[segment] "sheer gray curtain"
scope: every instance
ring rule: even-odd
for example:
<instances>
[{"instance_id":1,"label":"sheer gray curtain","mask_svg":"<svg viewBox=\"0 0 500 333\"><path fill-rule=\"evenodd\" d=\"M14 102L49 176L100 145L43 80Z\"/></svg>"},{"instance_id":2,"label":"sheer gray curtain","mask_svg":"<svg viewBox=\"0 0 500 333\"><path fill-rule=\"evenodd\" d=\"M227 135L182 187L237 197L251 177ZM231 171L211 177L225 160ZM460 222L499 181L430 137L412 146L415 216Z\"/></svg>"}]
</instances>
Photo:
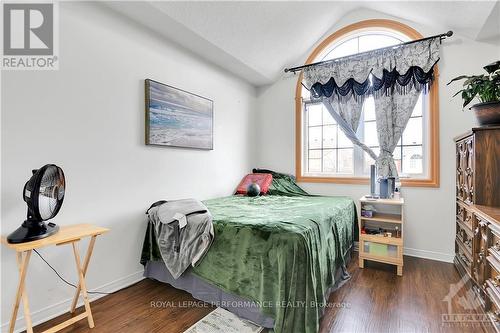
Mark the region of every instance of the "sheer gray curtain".
<instances>
[{"instance_id":1,"label":"sheer gray curtain","mask_svg":"<svg viewBox=\"0 0 500 333\"><path fill-rule=\"evenodd\" d=\"M377 159L377 155L357 137L356 131L359 126L359 123L363 106L363 101L352 98L344 103L340 103L337 98L331 99L324 97L323 96L322 101L323 104L345 134L353 143L361 148L371 156L374 160Z\"/></svg>"},{"instance_id":2,"label":"sheer gray curtain","mask_svg":"<svg viewBox=\"0 0 500 333\"><path fill-rule=\"evenodd\" d=\"M377 132L380 148L380 153L376 159L376 166L379 177L394 177L398 178L398 174L393 155L395 149L409 120L420 95L420 91L414 89L405 94L401 94L397 92L389 95L383 95L375 99L375 108Z\"/></svg>"}]
</instances>

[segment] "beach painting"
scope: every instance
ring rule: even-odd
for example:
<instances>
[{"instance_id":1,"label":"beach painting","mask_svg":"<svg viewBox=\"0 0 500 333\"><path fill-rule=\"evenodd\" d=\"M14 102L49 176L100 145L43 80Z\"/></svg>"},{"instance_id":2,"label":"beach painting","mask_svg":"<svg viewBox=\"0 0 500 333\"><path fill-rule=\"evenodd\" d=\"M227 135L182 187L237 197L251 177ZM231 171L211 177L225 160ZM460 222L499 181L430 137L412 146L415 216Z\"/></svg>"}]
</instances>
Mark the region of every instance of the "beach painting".
<instances>
[{"instance_id":1,"label":"beach painting","mask_svg":"<svg viewBox=\"0 0 500 333\"><path fill-rule=\"evenodd\" d=\"M148 79L145 80L146 100L146 144L153 145L191 148L213 150L213 101L208 99L161 83Z\"/></svg>"}]
</instances>

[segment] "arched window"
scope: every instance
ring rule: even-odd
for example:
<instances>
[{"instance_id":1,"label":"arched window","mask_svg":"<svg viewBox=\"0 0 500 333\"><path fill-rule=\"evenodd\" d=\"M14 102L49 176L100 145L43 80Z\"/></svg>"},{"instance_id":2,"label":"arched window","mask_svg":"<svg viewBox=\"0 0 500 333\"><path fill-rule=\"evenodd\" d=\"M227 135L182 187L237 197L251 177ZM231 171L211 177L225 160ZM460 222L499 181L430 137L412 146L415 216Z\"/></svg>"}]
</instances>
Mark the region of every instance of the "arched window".
<instances>
[{"instance_id":1,"label":"arched window","mask_svg":"<svg viewBox=\"0 0 500 333\"><path fill-rule=\"evenodd\" d=\"M309 91L302 86L302 74L297 84L296 95L296 141L296 155L297 180L307 182L368 183L369 166L375 162L357 146L350 142L322 104L310 100ZM438 175L438 125L437 80L438 73L436 68L436 79L429 94L422 94L416 106L400 141L394 153L394 158L404 186L439 186ZM397 22L388 20L367 20L348 26L336 32L323 41L311 54L306 63L311 63L331 59L397 44L422 37L419 33L407 26ZM362 118L356 135L378 155L379 149L375 118L375 104L372 96L364 101Z\"/></svg>"}]
</instances>

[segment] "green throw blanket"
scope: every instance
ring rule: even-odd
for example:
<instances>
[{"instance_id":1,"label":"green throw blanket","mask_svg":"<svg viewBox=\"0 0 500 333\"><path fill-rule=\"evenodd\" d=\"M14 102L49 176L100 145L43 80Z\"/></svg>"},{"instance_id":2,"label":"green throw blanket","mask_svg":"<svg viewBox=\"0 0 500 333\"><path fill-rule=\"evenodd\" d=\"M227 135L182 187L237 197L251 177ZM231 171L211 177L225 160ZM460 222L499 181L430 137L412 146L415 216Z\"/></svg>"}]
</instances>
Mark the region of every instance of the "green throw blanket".
<instances>
[{"instance_id":1,"label":"green throw blanket","mask_svg":"<svg viewBox=\"0 0 500 333\"><path fill-rule=\"evenodd\" d=\"M262 169L253 169L253 173L268 173L272 174L273 178L272 183L268 191L269 196L270 195L298 196L311 196L296 184L295 178L291 175L275 172L270 170Z\"/></svg>"},{"instance_id":2,"label":"green throw blanket","mask_svg":"<svg viewBox=\"0 0 500 333\"><path fill-rule=\"evenodd\" d=\"M262 313L275 319L275 333L312 333L318 331L320 319L326 302L324 296L334 283L334 271L343 265L343 257L353 245L356 215L354 203L351 199L343 197L327 197L300 195L296 193L286 195L271 195L256 197L234 196L203 201L213 216L215 235L214 242L205 257L197 267L192 268L193 273L225 291L254 301L261 305ZM141 263L145 264L148 260L161 260L155 242L149 244L149 237L146 237L142 254ZM281 191L273 180L272 190ZM294 183L292 178L285 187Z\"/></svg>"}]
</instances>

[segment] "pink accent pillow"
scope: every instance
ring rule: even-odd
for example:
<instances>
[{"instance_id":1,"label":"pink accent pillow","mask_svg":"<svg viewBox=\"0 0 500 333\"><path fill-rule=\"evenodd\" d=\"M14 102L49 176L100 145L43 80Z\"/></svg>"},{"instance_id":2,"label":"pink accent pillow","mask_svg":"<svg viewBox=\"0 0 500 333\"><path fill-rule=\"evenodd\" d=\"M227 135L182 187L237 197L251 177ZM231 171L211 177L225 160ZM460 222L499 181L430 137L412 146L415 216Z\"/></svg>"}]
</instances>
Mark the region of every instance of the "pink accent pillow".
<instances>
[{"instance_id":1,"label":"pink accent pillow","mask_svg":"<svg viewBox=\"0 0 500 333\"><path fill-rule=\"evenodd\" d=\"M253 183L257 183L260 188L261 194L266 194L268 191L273 179L272 174L262 173L256 173L252 174L249 174L244 177L238 186L236 194L246 194L248 186Z\"/></svg>"}]
</instances>

